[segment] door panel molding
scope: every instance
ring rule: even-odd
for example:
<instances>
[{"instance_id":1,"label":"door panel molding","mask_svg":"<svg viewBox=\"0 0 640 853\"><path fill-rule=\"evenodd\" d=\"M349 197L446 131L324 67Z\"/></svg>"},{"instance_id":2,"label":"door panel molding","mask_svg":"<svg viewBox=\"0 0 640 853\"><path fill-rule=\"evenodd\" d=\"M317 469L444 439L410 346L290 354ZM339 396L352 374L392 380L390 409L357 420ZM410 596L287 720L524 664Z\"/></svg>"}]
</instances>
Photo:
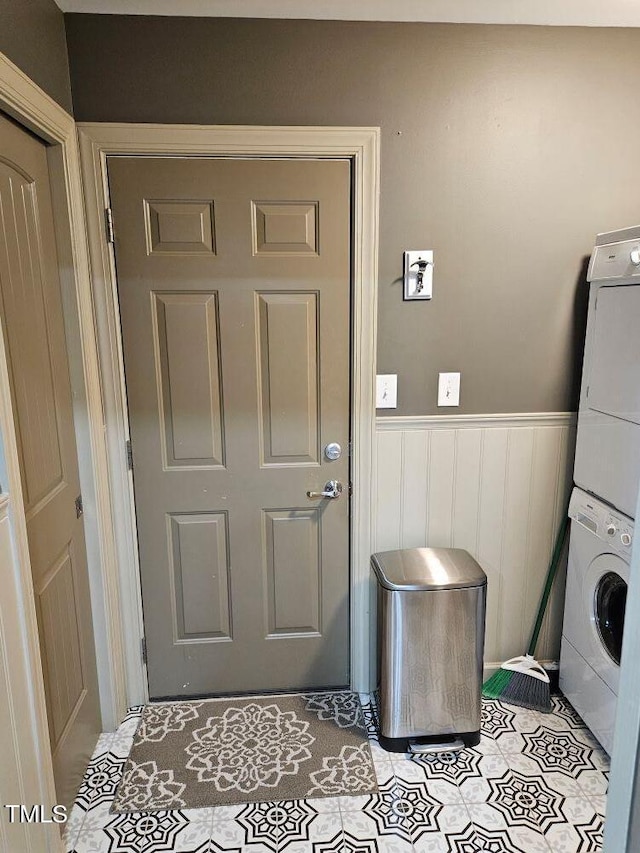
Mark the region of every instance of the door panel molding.
<instances>
[{"instance_id":1,"label":"door panel molding","mask_svg":"<svg viewBox=\"0 0 640 853\"><path fill-rule=\"evenodd\" d=\"M353 162L353 230L352 465L353 490L351 530L351 679L354 690L370 689L370 561L372 522L369 495L373 478L373 456L375 421L374 381L375 377L380 128L284 127L169 125L102 123L82 123L78 126L91 260L113 506L118 509L116 535L119 575L111 590L110 611L122 612L122 633L118 662L119 670L126 673L128 704L143 702L147 697L146 673L139 652L142 630L140 587L132 481L127 465L126 450L128 427L114 260L111 246L105 241L104 212L109 206L106 157L114 155L234 156L349 159ZM278 239L270 246L256 236L258 250L301 251L290 241L299 241L300 223L292 216L272 231ZM309 213L305 211L306 240L316 239L309 233ZM283 214L272 208L269 213ZM302 248L309 252L308 242Z\"/></svg>"},{"instance_id":2,"label":"door panel molding","mask_svg":"<svg viewBox=\"0 0 640 853\"><path fill-rule=\"evenodd\" d=\"M256 316L259 393L259 408L262 467L269 467L288 465L319 465L319 436L320 432L319 405L320 366L317 357L319 346L318 311L319 295L316 291L258 292L256 294Z\"/></svg>"}]
</instances>

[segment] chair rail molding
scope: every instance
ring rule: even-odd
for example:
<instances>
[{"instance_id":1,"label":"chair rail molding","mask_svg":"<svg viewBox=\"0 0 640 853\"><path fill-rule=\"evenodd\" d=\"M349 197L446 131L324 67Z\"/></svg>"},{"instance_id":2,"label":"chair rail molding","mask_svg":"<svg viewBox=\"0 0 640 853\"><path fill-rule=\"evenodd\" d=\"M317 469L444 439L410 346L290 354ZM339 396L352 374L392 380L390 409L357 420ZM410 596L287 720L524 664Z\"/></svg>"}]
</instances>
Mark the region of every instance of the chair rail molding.
<instances>
[{"instance_id":1,"label":"chair rail molding","mask_svg":"<svg viewBox=\"0 0 640 853\"><path fill-rule=\"evenodd\" d=\"M576 415L561 413L492 414L378 418L376 436L376 483L374 491L375 550L425 546L465 548L475 557L488 575L485 668L488 673L508 658L521 653L527 646L557 529L566 505L571 484ZM537 655L544 660L557 660L562 616L564 580L561 576L548 607Z\"/></svg>"},{"instance_id":2,"label":"chair rail molding","mask_svg":"<svg viewBox=\"0 0 640 853\"><path fill-rule=\"evenodd\" d=\"M112 246L104 239L104 212L110 206L107 176L108 155L350 158L353 165L353 249L352 452L351 621L351 680L354 690L369 690L370 600L369 564L372 530L370 491L373 474L375 426L375 377L380 128L220 126L84 123L78 124L96 312L96 321L105 414L111 488L118 519L115 529L120 579L112 585L110 607L122 613L122 629L120 670L126 673L128 704L142 702L148 697L145 669L139 650L143 631L132 478L127 466L125 443L129 437L122 351L119 330L115 267Z\"/></svg>"},{"instance_id":3,"label":"chair rail molding","mask_svg":"<svg viewBox=\"0 0 640 853\"><path fill-rule=\"evenodd\" d=\"M378 416L376 420L377 431L396 430L451 429L472 429L485 427L498 426L502 428L541 426L575 425L577 421L577 414L573 412L556 412L544 413L531 412L533 413L442 415L405 416Z\"/></svg>"}]
</instances>

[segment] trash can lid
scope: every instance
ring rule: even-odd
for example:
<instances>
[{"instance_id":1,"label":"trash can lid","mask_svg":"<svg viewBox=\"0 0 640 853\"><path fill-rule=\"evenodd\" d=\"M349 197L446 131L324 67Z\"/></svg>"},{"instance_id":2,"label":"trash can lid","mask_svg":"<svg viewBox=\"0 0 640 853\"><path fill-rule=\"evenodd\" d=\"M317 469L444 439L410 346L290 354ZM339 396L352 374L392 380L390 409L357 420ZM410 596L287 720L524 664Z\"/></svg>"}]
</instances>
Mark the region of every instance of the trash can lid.
<instances>
[{"instance_id":1,"label":"trash can lid","mask_svg":"<svg viewBox=\"0 0 640 853\"><path fill-rule=\"evenodd\" d=\"M372 555L371 562L380 584L387 589L400 591L456 589L478 587L486 584L486 575L478 563L466 550L445 548L415 548L380 552Z\"/></svg>"}]
</instances>

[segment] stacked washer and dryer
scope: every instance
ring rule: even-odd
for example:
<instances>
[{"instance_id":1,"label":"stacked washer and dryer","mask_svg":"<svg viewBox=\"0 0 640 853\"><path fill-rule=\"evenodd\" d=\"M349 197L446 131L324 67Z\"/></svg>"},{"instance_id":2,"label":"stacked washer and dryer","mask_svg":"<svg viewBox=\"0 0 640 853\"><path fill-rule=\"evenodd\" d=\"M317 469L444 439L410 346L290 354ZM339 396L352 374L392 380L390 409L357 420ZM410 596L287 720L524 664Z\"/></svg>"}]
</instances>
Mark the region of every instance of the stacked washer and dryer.
<instances>
[{"instance_id":1,"label":"stacked washer and dryer","mask_svg":"<svg viewBox=\"0 0 640 853\"><path fill-rule=\"evenodd\" d=\"M560 688L609 754L612 749L629 568L640 477L640 226L598 235L589 266L590 293L574 469L575 486L570 503L571 528L564 619L560 663Z\"/></svg>"}]
</instances>

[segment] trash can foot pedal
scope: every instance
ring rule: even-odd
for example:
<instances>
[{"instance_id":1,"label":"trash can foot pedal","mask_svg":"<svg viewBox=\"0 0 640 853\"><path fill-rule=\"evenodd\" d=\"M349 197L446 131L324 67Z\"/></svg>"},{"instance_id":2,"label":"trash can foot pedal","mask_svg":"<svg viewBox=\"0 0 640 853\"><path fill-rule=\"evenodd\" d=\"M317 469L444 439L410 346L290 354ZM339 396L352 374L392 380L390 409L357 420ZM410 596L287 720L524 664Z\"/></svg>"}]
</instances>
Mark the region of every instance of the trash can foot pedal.
<instances>
[{"instance_id":1,"label":"trash can foot pedal","mask_svg":"<svg viewBox=\"0 0 640 853\"><path fill-rule=\"evenodd\" d=\"M449 753L462 751L465 747L465 743L460 739L455 739L457 740L437 743L423 743L409 742L409 752L416 755L432 754L445 752Z\"/></svg>"}]
</instances>

